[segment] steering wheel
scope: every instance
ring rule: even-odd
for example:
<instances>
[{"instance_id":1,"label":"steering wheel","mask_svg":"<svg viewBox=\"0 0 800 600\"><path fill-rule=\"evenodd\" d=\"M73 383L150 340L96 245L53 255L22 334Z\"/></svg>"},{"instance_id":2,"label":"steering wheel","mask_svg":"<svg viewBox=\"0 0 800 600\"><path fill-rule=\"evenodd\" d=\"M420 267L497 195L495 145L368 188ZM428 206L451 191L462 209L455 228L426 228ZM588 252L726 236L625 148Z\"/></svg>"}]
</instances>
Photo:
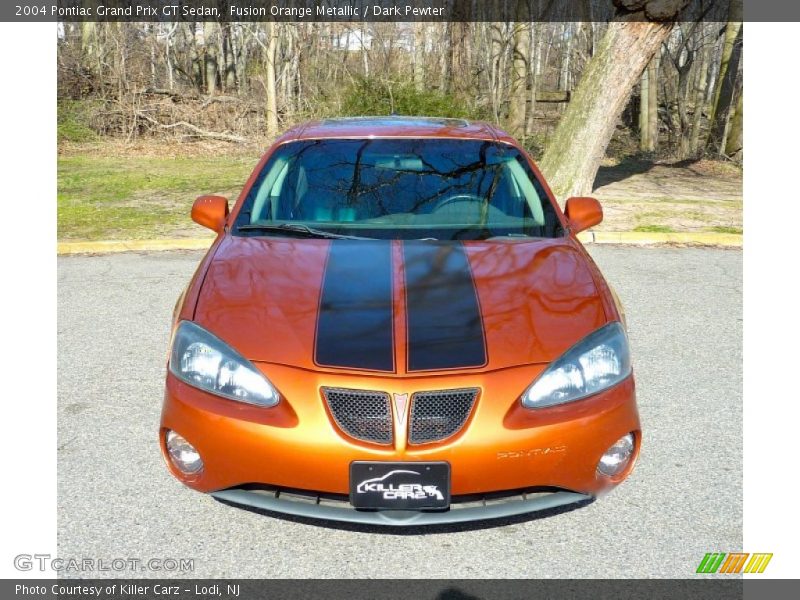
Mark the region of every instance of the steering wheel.
<instances>
[{"instance_id":1,"label":"steering wheel","mask_svg":"<svg viewBox=\"0 0 800 600\"><path fill-rule=\"evenodd\" d=\"M451 204L462 202L468 202L473 203L477 201L482 203L486 200L478 195L470 194L460 194L448 197L441 200L436 204L432 212L438 212L444 207Z\"/></svg>"}]
</instances>

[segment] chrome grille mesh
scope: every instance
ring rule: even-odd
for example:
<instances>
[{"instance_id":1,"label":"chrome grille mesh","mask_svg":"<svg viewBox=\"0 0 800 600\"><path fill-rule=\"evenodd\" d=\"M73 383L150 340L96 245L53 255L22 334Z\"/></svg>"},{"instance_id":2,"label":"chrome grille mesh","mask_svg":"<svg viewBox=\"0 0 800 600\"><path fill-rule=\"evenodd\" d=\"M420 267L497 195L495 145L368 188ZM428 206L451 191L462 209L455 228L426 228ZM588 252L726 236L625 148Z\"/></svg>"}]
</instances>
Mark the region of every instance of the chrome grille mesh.
<instances>
[{"instance_id":1,"label":"chrome grille mesh","mask_svg":"<svg viewBox=\"0 0 800 600\"><path fill-rule=\"evenodd\" d=\"M409 437L409 442L413 444L423 444L443 440L457 433L463 426L468 418L476 399L478 392L477 388L421 392L415 393L411 400L411 415Z\"/></svg>"},{"instance_id":2,"label":"chrome grille mesh","mask_svg":"<svg viewBox=\"0 0 800 600\"><path fill-rule=\"evenodd\" d=\"M389 395L382 392L333 388L323 388L323 393L331 414L341 430L355 439L383 445L391 444L393 439L393 429Z\"/></svg>"}]
</instances>

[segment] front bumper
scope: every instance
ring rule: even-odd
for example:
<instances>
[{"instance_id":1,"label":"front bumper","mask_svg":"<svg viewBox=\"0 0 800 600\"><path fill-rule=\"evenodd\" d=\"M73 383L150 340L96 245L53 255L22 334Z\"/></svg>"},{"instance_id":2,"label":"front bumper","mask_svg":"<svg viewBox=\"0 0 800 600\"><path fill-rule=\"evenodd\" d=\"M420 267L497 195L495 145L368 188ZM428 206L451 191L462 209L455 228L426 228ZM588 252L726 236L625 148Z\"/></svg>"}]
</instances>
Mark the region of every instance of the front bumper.
<instances>
[{"instance_id":1,"label":"front bumper","mask_svg":"<svg viewBox=\"0 0 800 600\"><path fill-rule=\"evenodd\" d=\"M305 494L287 493L276 490L234 488L211 493L216 499L232 504L305 518L371 525L403 527L418 526L443 525L510 517L564 506L591 502L592 496L572 492L537 490L471 499L455 499L447 511L410 511L400 510L370 511L353 509L345 497L332 498L317 494Z\"/></svg>"},{"instance_id":2,"label":"front bumper","mask_svg":"<svg viewBox=\"0 0 800 600\"><path fill-rule=\"evenodd\" d=\"M415 525L457 522L510 516L588 500L619 484L630 472L636 459L616 478L603 477L595 468L601 456L619 437L634 431L636 456L641 440L633 377L596 396L565 405L535 411L522 408L517 398L544 367L530 366L485 373L393 378L308 371L282 366L259 364L285 398L275 407L266 409L223 399L196 389L168 374L162 418L161 447L164 452L164 432L172 428L197 448L205 465L197 475L185 476L166 458L167 466L177 478L197 491L207 492L224 501L305 517L388 525ZM401 394L424 390L480 387L481 396L463 431L442 442L417 446L407 444L402 431L389 448L351 440L338 430L326 410L320 391L322 386L384 391ZM446 512L356 511L346 502L334 503L319 501L327 496L346 496L349 492L349 464L354 461L445 461L451 464L451 492L454 498L545 487L554 491L507 495L512 499L478 505L456 502ZM252 489L258 486L290 490L306 490L316 501L290 499L288 495Z\"/></svg>"}]
</instances>

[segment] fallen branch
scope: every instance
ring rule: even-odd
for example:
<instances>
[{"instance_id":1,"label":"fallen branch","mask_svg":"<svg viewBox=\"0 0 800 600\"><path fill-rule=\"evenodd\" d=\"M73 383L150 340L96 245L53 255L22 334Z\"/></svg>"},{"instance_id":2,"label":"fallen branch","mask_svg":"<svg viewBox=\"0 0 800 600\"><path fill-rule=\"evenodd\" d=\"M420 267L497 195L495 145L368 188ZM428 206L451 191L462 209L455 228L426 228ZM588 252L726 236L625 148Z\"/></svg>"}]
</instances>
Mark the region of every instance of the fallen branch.
<instances>
[{"instance_id":1,"label":"fallen branch","mask_svg":"<svg viewBox=\"0 0 800 600\"><path fill-rule=\"evenodd\" d=\"M184 121L180 121L172 124L162 124L155 119L137 110L136 115L141 118L153 124L162 129L172 129L178 127L183 127L195 133L195 137L201 137L236 143L248 143L247 139L234 135L225 133L208 131Z\"/></svg>"},{"instance_id":2,"label":"fallen branch","mask_svg":"<svg viewBox=\"0 0 800 600\"><path fill-rule=\"evenodd\" d=\"M187 93L161 88L146 88L146 89L138 93L146 95L159 95L168 96L174 100L195 100L201 97L195 93Z\"/></svg>"},{"instance_id":3,"label":"fallen branch","mask_svg":"<svg viewBox=\"0 0 800 600\"><path fill-rule=\"evenodd\" d=\"M165 129L171 129L177 127L184 127L195 133L198 137L202 137L237 143L247 143L246 139L235 135L217 132L212 132L204 130L184 121L180 121L169 125L159 124L159 127Z\"/></svg>"}]
</instances>

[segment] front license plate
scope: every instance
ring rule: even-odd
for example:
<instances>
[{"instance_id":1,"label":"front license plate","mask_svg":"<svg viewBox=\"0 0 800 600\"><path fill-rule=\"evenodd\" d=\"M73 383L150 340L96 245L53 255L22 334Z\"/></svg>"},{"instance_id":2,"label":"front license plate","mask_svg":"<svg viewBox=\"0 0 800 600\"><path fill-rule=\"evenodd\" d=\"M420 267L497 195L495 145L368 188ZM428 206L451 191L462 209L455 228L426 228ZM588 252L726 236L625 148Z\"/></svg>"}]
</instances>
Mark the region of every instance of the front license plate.
<instances>
[{"instance_id":1,"label":"front license plate","mask_svg":"<svg viewBox=\"0 0 800 600\"><path fill-rule=\"evenodd\" d=\"M373 462L362 461L350 463L350 501L354 508L411 510L448 508L450 503L450 464L445 462Z\"/></svg>"}]
</instances>

